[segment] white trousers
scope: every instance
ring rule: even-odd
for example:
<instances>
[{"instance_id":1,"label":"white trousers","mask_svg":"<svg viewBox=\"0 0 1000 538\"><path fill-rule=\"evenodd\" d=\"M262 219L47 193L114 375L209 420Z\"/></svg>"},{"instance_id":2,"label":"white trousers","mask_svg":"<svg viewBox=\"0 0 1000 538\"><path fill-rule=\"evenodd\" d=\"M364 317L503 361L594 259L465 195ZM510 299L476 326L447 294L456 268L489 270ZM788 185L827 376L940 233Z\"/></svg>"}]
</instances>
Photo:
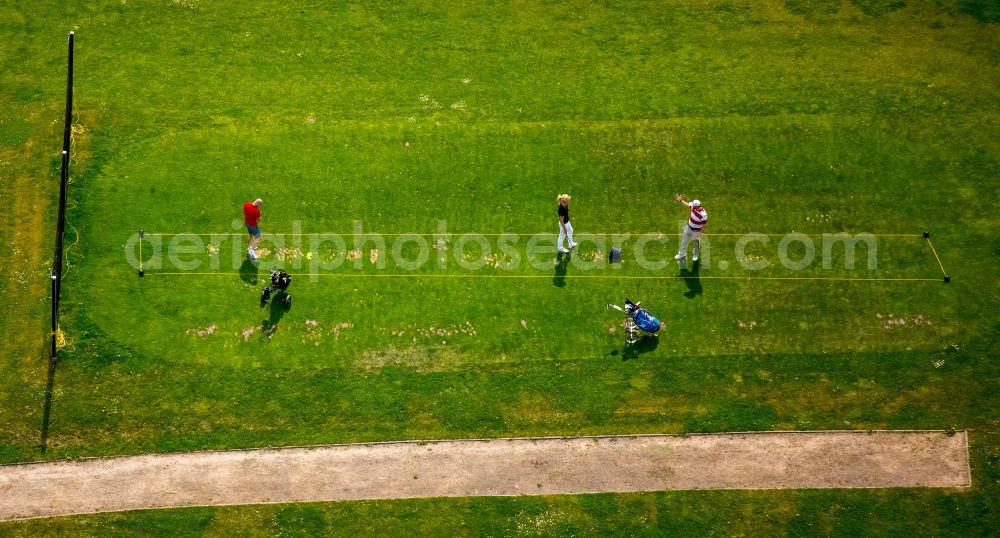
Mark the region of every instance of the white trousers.
<instances>
[{"instance_id":1,"label":"white trousers","mask_svg":"<svg viewBox=\"0 0 1000 538\"><path fill-rule=\"evenodd\" d=\"M698 257L700 250L700 243L701 231L692 230L689 226L685 225L684 230L681 237L680 246L678 253L678 256L685 257L688 249L689 244L692 239L695 241L694 250L694 255Z\"/></svg>"},{"instance_id":2,"label":"white trousers","mask_svg":"<svg viewBox=\"0 0 1000 538\"><path fill-rule=\"evenodd\" d=\"M566 222L564 226L565 226L565 230L563 229L563 225L561 222L559 225L559 234L557 242L557 246L564 249L563 245L565 240L567 237L570 245L574 244L573 237L573 228L571 222Z\"/></svg>"}]
</instances>

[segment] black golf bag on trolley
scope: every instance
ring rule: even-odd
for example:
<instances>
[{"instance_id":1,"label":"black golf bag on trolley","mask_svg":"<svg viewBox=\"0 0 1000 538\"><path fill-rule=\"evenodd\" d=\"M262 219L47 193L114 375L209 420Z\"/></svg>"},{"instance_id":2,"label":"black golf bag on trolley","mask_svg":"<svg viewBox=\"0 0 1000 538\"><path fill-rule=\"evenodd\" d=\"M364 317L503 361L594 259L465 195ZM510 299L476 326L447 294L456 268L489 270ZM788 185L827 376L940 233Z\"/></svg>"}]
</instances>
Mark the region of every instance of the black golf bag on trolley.
<instances>
[{"instance_id":1,"label":"black golf bag on trolley","mask_svg":"<svg viewBox=\"0 0 1000 538\"><path fill-rule=\"evenodd\" d=\"M261 306L263 306L271 299L273 294L276 300L280 300L281 304L287 309L290 308L292 300L291 296L286 290L291 281L292 276L281 270L272 270L270 274L271 284L263 289L261 296Z\"/></svg>"},{"instance_id":2,"label":"black golf bag on trolley","mask_svg":"<svg viewBox=\"0 0 1000 538\"><path fill-rule=\"evenodd\" d=\"M608 308L613 308L625 314L623 325L625 329L626 344L635 344L642 336L647 334L656 337L663 326L659 319L654 316L645 309L641 307L641 302L634 303L626 298L624 308L615 304L608 304Z\"/></svg>"}]
</instances>

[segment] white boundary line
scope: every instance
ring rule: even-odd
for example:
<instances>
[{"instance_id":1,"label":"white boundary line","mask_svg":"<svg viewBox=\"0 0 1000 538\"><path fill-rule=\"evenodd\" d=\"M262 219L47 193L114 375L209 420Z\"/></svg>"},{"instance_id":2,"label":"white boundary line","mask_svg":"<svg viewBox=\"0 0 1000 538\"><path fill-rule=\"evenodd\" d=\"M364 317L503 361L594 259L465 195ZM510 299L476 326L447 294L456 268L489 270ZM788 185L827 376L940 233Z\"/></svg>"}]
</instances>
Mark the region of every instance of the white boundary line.
<instances>
[{"instance_id":1,"label":"white boundary line","mask_svg":"<svg viewBox=\"0 0 1000 538\"><path fill-rule=\"evenodd\" d=\"M447 235L452 236L475 235L489 237L510 235L527 236L548 235L557 236L552 232L534 232L522 233L514 232L492 233L446 231L442 232L386 232L366 231L358 232L322 232L312 233L290 232L262 232L261 237L274 236L331 236L336 235L348 237L369 235L396 236L408 235L425 236ZM752 235L777 236L791 234L801 234L809 236L834 235L846 234L851 235L865 235L875 237L923 238L922 234L829 232L809 232L789 231L785 232L702 233L706 236L725 236L736 237ZM641 236L646 235L675 236L679 235L677 231L668 232L654 231L645 232L574 232L574 236ZM241 236L247 233L243 230L234 230L230 232L213 232L209 233L193 232L171 232L162 233L144 232L145 236L163 237L168 236L214 236L236 234Z\"/></svg>"}]
</instances>

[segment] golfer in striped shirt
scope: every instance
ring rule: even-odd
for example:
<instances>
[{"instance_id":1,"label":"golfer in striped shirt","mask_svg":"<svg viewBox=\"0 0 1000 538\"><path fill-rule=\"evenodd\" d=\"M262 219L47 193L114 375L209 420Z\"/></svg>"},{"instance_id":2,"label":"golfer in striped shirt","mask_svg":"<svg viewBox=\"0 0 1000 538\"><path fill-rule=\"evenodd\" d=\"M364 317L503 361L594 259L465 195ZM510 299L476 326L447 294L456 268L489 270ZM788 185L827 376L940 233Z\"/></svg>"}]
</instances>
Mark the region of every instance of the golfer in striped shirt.
<instances>
[{"instance_id":1,"label":"golfer in striped shirt","mask_svg":"<svg viewBox=\"0 0 1000 538\"><path fill-rule=\"evenodd\" d=\"M707 223L708 217L707 213L699 200L695 199L690 202L685 201L681 195L677 194L673 198L678 202L690 208L690 213L688 222L685 227L681 237L680 246L678 253L673 259L680 260L686 258L689 243L693 238L694 242L692 261L697 262L699 258L700 244L701 233Z\"/></svg>"}]
</instances>

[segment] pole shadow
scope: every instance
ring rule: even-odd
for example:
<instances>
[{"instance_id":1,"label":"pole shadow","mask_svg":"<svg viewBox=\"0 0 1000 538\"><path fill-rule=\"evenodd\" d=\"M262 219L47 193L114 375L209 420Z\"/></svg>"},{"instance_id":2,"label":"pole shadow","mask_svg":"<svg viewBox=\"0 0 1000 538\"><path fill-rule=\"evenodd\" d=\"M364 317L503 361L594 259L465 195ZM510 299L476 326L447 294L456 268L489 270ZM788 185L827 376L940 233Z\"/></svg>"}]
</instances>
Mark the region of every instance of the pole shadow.
<instances>
[{"instance_id":1,"label":"pole shadow","mask_svg":"<svg viewBox=\"0 0 1000 538\"><path fill-rule=\"evenodd\" d=\"M57 360L54 356L49 361L43 413L40 442L39 448L43 455L46 454L52 404L54 387L54 383Z\"/></svg>"},{"instance_id":2,"label":"pole shadow","mask_svg":"<svg viewBox=\"0 0 1000 538\"><path fill-rule=\"evenodd\" d=\"M679 276L683 279L688 289L684 294L688 299L693 299L699 295L703 294L703 288L699 278L700 272L700 260L693 262L689 270L686 259L680 260L680 272Z\"/></svg>"},{"instance_id":3,"label":"pole shadow","mask_svg":"<svg viewBox=\"0 0 1000 538\"><path fill-rule=\"evenodd\" d=\"M251 285L257 285L259 281L258 275L259 271L259 263L252 261L248 258L245 258L239 270L240 278L245 282Z\"/></svg>"},{"instance_id":4,"label":"pole shadow","mask_svg":"<svg viewBox=\"0 0 1000 538\"><path fill-rule=\"evenodd\" d=\"M565 279L570 261L571 261L571 252L568 253L558 252L555 261L555 266L553 280L553 284L557 287L565 287Z\"/></svg>"}]
</instances>

